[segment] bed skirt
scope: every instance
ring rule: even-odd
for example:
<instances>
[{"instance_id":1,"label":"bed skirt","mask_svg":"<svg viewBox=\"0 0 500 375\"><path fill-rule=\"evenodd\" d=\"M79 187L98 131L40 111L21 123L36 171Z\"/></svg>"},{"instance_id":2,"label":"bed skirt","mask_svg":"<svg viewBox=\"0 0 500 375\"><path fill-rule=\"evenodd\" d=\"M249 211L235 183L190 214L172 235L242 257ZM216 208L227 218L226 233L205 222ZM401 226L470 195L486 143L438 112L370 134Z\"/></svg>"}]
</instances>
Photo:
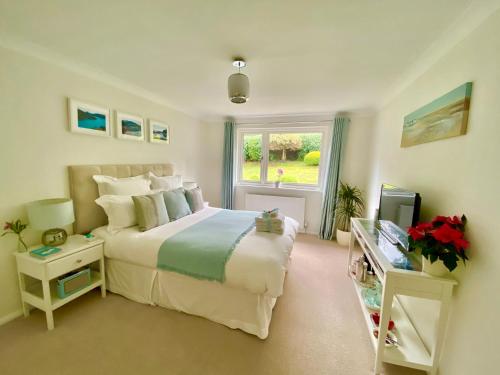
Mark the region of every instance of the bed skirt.
<instances>
[{"instance_id":1,"label":"bed skirt","mask_svg":"<svg viewBox=\"0 0 500 375\"><path fill-rule=\"evenodd\" d=\"M176 273L144 267L113 259L106 258L106 283L107 289L134 301L146 304L156 305L193 315L200 316L234 329L239 329L263 339L267 338L273 308L276 302L276 298L252 293L244 290L227 287L217 282L196 279Z\"/></svg>"}]
</instances>

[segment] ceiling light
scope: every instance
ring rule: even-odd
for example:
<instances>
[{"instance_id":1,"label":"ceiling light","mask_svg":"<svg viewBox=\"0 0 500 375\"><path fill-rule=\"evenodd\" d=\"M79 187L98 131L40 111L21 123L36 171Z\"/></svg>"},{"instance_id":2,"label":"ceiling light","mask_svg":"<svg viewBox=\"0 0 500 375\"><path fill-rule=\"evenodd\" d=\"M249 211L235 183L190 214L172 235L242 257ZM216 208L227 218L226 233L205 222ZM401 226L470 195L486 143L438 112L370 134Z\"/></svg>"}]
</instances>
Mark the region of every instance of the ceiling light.
<instances>
[{"instance_id":1,"label":"ceiling light","mask_svg":"<svg viewBox=\"0 0 500 375\"><path fill-rule=\"evenodd\" d=\"M241 58L237 58L232 62L233 66L238 68L238 72L231 75L228 79L228 95L231 102L238 104L246 103L249 98L249 81L248 77L241 72L241 68L246 67L246 62Z\"/></svg>"}]
</instances>

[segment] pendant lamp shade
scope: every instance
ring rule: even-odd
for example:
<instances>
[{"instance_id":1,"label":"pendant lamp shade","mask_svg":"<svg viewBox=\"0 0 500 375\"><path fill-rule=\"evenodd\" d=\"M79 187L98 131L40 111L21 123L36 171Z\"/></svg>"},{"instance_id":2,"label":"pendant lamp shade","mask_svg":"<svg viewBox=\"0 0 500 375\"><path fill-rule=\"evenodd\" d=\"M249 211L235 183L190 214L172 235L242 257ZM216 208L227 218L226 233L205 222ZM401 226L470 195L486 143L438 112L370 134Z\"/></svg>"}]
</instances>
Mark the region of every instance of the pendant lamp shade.
<instances>
[{"instance_id":1,"label":"pendant lamp shade","mask_svg":"<svg viewBox=\"0 0 500 375\"><path fill-rule=\"evenodd\" d=\"M234 73L229 77L228 82L228 95L231 102L238 104L246 103L249 98L249 81L248 77L244 74L240 73Z\"/></svg>"}]
</instances>

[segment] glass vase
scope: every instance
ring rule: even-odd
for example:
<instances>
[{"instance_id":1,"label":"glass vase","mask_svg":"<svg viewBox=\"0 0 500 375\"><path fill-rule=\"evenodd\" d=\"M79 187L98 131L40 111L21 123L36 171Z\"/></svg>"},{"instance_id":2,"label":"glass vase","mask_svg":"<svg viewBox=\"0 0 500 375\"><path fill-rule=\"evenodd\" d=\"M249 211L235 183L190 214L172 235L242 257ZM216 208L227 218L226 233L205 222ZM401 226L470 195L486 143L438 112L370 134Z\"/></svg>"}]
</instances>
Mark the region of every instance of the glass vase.
<instances>
[{"instance_id":1,"label":"glass vase","mask_svg":"<svg viewBox=\"0 0 500 375\"><path fill-rule=\"evenodd\" d=\"M27 250L27 246L23 239L21 234L18 234L17 249L18 252L26 252Z\"/></svg>"}]
</instances>

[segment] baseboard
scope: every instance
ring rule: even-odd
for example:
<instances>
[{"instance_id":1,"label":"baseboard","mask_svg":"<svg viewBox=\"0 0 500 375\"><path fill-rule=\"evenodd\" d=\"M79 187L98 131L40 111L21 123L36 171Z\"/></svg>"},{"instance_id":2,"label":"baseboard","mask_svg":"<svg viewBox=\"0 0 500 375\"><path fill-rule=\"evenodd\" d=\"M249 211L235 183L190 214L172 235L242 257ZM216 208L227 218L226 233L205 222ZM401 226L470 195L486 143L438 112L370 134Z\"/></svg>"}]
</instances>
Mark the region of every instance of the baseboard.
<instances>
[{"instance_id":1,"label":"baseboard","mask_svg":"<svg viewBox=\"0 0 500 375\"><path fill-rule=\"evenodd\" d=\"M15 311L2 317L0 317L0 326L9 322L23 315L23 313L22 309Z\"/></svg>"},{"instance_id":2,"label":"baseboard","mask_svg":"<svg viewBox=\"0 0 500 375\"><path fill-rule=\"evenodd\" d=\"M319 231L315 230L312 230L306 229L306 231L302 233L314 235L318 235Z\"/></svg>"}]
</instances>

